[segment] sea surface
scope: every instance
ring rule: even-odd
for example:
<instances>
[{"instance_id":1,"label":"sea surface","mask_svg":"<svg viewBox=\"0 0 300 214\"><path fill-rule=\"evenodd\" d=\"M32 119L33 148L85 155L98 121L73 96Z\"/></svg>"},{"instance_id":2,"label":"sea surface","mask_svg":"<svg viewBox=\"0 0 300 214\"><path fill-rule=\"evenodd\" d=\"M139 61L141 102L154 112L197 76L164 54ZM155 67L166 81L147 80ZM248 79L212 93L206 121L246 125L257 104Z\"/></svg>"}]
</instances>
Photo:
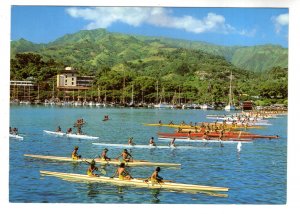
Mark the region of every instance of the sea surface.
<instances>
[{"instance_id":1,"label":"sea surface","mask_svg":"<svg viewBox=\"0 0 300 214\"><path fill-rule=\"evenodd\" d=\"M279 135L280 139L258 139L251 143L242 145L240 154L237 150L237 144L224 144L223 148L216 144L203 147L201 143L188 144L196 147L189 149L179 148L189 143L177 143L178 148L173 149L145 148L134 148L130 150L134 158L156 162L182 163L182 167L178 169L163 167L160 174L163 178L181 183L228 187L227 197L219 197L204 193L185 192L140 188L129 186L118 186L110 184L85 182L73 182L54 177L40 175L40 170L85 174L88 167L86 163L76 163L60 162L27 158L23 154L32 154L62 156L70 156L75 145L79 147L79 152L83 157L94 158L100 154L105 145L94 145L93 143L127 144L128 138L132 136L135 143L141 145L146 145L152 136L158 145L165 145L169 143L157 141L157 132L174 132L172 128L144 126L143 123L156 123L160 120L164 123L171 121L178 124L182 121L191 122L214 121L206 119L206 115L227 113L223 111L184 110L160 109L108 108L86 107L19 106L15 105L10 105L10 126L18 127L20 134L24 137L24 141L9 139L9 165L10 169L9 184L9 201L13 203L73 203L148 204L286 204L287 170L287 115L269 121L273 124L264 129L248 131L266 135ZM92 136L98 136L100 140L82 140L57 137L45 134L43 130L55 130L59 124L63 131L72 126L78 118L82 118L87 122L82 131ZM128 168L133 177L149 178L155 167L132 167ZM108 147L108 156L113 158L121 154L122 148ZM116 166L109 165L104 168L107 177L114 173ZM103 122L104 115L109 115L110 121Z\"/></svg>"}]
</instances>

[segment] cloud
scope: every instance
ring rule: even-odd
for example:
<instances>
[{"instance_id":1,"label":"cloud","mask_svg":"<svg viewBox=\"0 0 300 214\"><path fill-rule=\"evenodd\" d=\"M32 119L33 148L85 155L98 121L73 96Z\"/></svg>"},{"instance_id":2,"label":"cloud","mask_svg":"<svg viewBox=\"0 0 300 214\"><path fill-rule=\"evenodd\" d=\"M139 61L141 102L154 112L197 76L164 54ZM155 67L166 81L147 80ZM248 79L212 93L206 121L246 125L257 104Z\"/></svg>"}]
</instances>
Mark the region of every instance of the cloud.
<instances>
[{"instance_id":1,"label":"cloud","mask_svg":"<svg viewBox=\"0 0 300 214\"><path fill-rule=\"evenodd\" d=\"M275 17L272 17L271 19L273 22L275 26L275 31L276 33L280 33L280 32L282 28L283 27L288 25L289 23L289 16L286 12L286 14L281 14Z\"/></svg>"},{"instance_id":2,"label":"cloud","mask_svg":"<svg viewBox=\"0 0 300 214\"><path fill-rule=\"evenodd\" d=\"M88 25L84 28L88 29L105 28L111 26L114 22L119 22L127 24L131 26L137 27L143 24L148 24L153 26L180 29L190 32L198 34L208 32L216 32L226 34L232 33L236 33L242 35L248 34L246 30L240 31L236 30L234 27L227 23L224 17L220 15L213 13L209 13L204 17L202 19L198 19L188 15L179 17L173 15L171 10L169 9L154 7L104 7L82 8L73 7L66 10L68 14L72 17L77 18L81 18L90 21Z\"/></svg>"}]
</instances>

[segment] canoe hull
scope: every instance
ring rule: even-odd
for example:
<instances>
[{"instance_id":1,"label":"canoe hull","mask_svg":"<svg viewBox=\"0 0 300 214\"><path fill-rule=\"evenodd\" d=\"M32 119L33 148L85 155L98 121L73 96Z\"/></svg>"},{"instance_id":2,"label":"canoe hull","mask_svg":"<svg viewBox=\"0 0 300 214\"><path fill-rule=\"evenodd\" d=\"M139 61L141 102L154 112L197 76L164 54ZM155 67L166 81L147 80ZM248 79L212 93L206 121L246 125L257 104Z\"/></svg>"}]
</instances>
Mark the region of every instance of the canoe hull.
<instances>
[{"instance_id":1,"label":"canoe hull","mask_svg":"<svg viewBox=\"0 0 300 214\"><path fill-rule=\"evenodd\" d=\"M60 136L71 138L84 139L91 140L95 140L100 138L98 137L91 136L85 135L69 134L68 134L61 132L57 132L45 130L42 130L46 133L51 135Z\"/></svg>"},{"instance_id":2,"label":"canoe hull","mask_svg":"<svg viewBox=\"0 0 300 214\"><path fill-rule=\"evenodd\" d=\"M35 158L39 159L43 159L56 161L75 162L86 162L86 161L90 162L93 160L91 159L82 159L74 160L70 157L66 157L50 156L39 155L29 154L24 154L25 157ZM136 160L132 162L126 162L125 164L128 166L156 166L175 167L180 167L181 165L182 164L172 163L157 163L155 162L141 161ZM102 160L98 158L94 159L96 163L103 164L107 164L120 165L121 161L117 160L113 160L109 161Z\"/></svg>"},{"instance_id":3,"label":"canoe hull","mask_svg":"<svg viewBox=\"0 0 300 214\"><path fill-rule=\"evenodd\" d=\"M99 182L115 184L128 185L142 187L146 188L161 189L183 190L205 191L213 191L222 192L226 191L226 193L229 189L230 188L222 187L206 186L202 185L186 184L169 182L157 183L148 182L143 179L121 180L117 178L112 178L101 176L91 176L80 174L66 173L58 172L44 171L40 171L41 175L52 176L64 179L74 179L82 181L86 181Z\"/></svg>"}]
</instances>

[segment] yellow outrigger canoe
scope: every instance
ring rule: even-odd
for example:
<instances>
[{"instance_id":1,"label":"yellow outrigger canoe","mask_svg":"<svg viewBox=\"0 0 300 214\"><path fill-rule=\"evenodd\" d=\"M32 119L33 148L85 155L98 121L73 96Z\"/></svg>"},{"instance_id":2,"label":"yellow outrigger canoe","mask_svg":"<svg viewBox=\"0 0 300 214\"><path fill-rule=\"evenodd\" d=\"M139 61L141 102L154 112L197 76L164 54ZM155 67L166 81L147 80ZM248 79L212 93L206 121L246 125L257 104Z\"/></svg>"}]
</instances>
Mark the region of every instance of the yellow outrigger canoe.
<instances>
[{"instance_id":1,"label":"yellow outrigger canoe","mask_svg":"<svg viewBox=\"0 0 300 214\"><path fill-rule=\"evenodd\" d=\"M90 162L94 159L83 159L83 158L75 160L70 157L49 156L41 155L28 154L24 154L25 157L43 159L56 161L75 162ZM151 162L143 160L135 160L131 162L124 162L126 166L155 166L174 167L180 167L181 165L182 164L174 163L169 163ZM98 158L94 158L95 162L101 164L106 164L121 165L119 164L123 161L116 160L112 160L108 161Z\"/></svg>"},{"instance_id":2,"label":"yellow outrigger canoe","mask_svg":"<svg viewBox=\"0 0 300 214\"><path fill-rule=\"evenodd\" d=\"M158 183L156 182L152 182L146 179L140 179L122 180L118 178L113 178L102 176L90 176L82 174L67 173L48 171L40 171L41 175L46 176L52 176L60 178L66 180L75 180L84 181L99 182L116 184L123 185L128 185L147 188L156 189L162 189L179 190L202 191L227 192L230 188L222 187L206 186L202 185L188 184L168 182L162 182Z\"/></svg>"}]
</instances>

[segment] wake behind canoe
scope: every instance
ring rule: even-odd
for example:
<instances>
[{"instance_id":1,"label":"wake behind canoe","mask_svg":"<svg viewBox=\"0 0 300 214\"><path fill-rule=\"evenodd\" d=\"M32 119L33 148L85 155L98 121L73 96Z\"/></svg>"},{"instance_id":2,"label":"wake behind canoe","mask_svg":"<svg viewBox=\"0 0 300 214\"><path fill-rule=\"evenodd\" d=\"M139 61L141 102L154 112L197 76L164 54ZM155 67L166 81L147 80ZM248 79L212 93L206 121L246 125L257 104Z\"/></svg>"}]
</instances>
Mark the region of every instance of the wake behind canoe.
<instances>
[{"instance_id":1,"label":"wake behind canoe","mask_svg":"<svg viewBox=\"0 0 300 214\"><path fill-rule=\"evenodd\" d=\"M121 180L117 178L113 178L101 176L90 176L81 174L67 173L58 172L44 171L40 171L41 175L52 176L64 179L74 179L82 181L87 181L100 182L125 185L130 185L154 189L159 189L164 188L162 189L180 190L184 190L205 191L218 191L222 192L226 191L226 193L229 189L230 188L223 187L219 187L209 186L190 184L176 183L170 182L152 183L151 181L147 181L144 179Z\"/></svg>"},{"instance_id":2,"label":"wake behind canoe","mask_svg":"<svg viewBox=\"0 0 300 214\"><path fill-rule=\"evenodd\" d=\"M86 159L80 158L82 159L75 160L70 157L49 156L41 155L27 154L24 154L25 157L35 158L42 159L57 161L74 162L90 162L93 160L91 159ZM156 166L175 167L180 167L181 165L182 164L174 163L167 163L155 162L151 162L143 160L135 160L132 162L126 162L124 163L128 166ZM120 165L121 161L117 160L112 160L108 161L97 158L95 159L94 159L96 163L103 164L107 164Z\"/></svg>"}]
</instances>

